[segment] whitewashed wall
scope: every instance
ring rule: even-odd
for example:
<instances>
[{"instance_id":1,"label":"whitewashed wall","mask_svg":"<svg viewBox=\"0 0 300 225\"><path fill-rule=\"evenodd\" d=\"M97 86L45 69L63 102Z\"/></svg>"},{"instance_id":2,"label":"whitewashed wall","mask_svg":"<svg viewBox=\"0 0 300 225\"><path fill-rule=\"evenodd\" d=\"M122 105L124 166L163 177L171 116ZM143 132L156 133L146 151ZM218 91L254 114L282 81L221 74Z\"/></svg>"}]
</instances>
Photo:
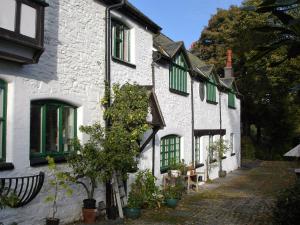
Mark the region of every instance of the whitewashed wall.
<instances>
[{"instance_id":1,"label":"whitewashed wall","mask_svg":"<svg viewBox=\"0 0 300 225\"><path fill-rule=\"evenodd\" d=\"M47 171L47 167L30 167L29 153L30 127L30 100L49 98L65 101L78 106L78 126L85 124L90 124L101 119L102 115L99 103L104 91L104 75L105 31L105 7L96 1L86 0L49 0L50 7L46 8L45 23L45 51L37 64L23 66L5 61L0 61L0 78L8 82L7 145L7 162L13 162L15 170L0 173L0 177L20 176L36 174L40 171ZM40 194L29 204L22 208L1 210L0 219L5 224L9 224L14 221L21 225L37 225L44 224L44 219L48 214L50 206L43 201L48 191L47 178ZM59 202L58 217L64 222L69 222L80 218L82 200L87 197L82 187L75 187L74 196ZM96 195L97 200L104 200L103 191L100 186ZM83 136L78 132L80 139Z\"/></svg>"},{"instance_id":2,"label":"whitewashed wall","mask_svg":"<svg viewBox=\"0 0 300 225\"><path fill-rule=\"evenodd\" d=\"M232 171L240 167L240 100L236 97L236 109L232 109L228 107L228 97L227 93L221 92L221 101L222 123L222 129L226 129L225 140L228 140L228 144L230 144L230 134L234 132L234 151L236 154L232 157L229 150L226 154L226 159L222 160L223 166L223 170L226 170L228 172ZM202 101L199 92L199 88L200 82L195 81L193 85L194 89L194 99L195 125L195 129L220 129L220 113L219 92L217 88L216 95L218 104L210 104L206 102L206 85L204 93L205 97ZM209 140L209 136L203 136L201 139L201 147L203 159L204 165L207 158L207 152ZM218 171L219 169L218 162L215 162L210 172L210 178L213 179L218 177ZM199 167L198 171L203 172L207 168L204 166L200 168ZM219 139L219 135L215 135L213 140Z\"/></svg>"},{"instance_id":3,"label":"whitewashed wall","mask_svg":"<svg viewBox=\"0 0 300 225\"><path fill-rule=\"evenodd\" d=\"M155 175L161 178L160 167L160 139L165 136L173 134L181 136L181 150L180 154L181 158L185 160L185 163L189 164L192 160L192 122L191 99L191 80L189 74L187 77L187 91L189 94L188 96L184 96L174 93L170 92L169 87L169 64L156 64L155 69L155 90L161 109L163 115L165 120L166 126L164 129L159 131L156 136L155 165Z\"/></svg>"}]
</instances>

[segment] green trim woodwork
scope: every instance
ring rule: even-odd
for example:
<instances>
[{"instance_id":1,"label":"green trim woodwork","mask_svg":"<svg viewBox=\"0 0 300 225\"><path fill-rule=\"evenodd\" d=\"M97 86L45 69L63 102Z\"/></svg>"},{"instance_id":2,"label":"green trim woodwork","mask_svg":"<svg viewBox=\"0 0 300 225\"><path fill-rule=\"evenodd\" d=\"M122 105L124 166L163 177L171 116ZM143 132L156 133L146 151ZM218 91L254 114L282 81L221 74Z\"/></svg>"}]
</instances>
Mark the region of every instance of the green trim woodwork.
<instances>
[{"instance_id":1,"label":"green trim woodwork","mask_svg":"<svg viewBox=\"0 0 300 225\"><path fill-rule=\"evenodd\" d=\"M118 21L114 20L112 22L112 55L113 57L125 62L130 62L130 29L125 25Z\"/></svg>"},{"instance_id":2,"label":"green trim woodwork","mask_svg":"<svg viewBox=\"0 0 300 225\"><path fill-rule=\"evenodd\" d=\"M233 109L237 108L235 106L235 93L231 91L229 92L228 93L228 107Z\"/></svg>"},{"instance_id":3,"label":"green trim woodwork","mask_svg":"<svg viewBox=\"0 0 300 225\"><path fill-rule=\"evenodd\" d=\"M180 156L181 140L180 136L174 135L169 135L162 138L161 137L160 146L160 169L162 173L168 170L169 166L175 163L179 163L180 161Z\"/></svg>"},{"instance_id":4,"label":"green trim woodwork","mask_svg":"<svg viewBox=\"0 0 300 225\"><path fill-rule=\"evenodd\" d=\"M30 136L30 159L39 158L44 158L48 156L51 156L55 158L63 156L67 154L72 151L71 142L77 135L77 108L74 106L60 101L50 100L39 100L37 101L32 101L31 104Z\"/></svg>"},{"instance_id":5,"label":"green trim woodwork","mask_svg":"<svg viewBox=\"0 0 300 225\"><path fill-rule=\"evenodd\" d=\"M217 104L216 93L216 84L212 82L206 82L206 89L207 103L213 104Z\"/></svg>"},{"instance_id":6,"label":"green trim woodwork","mask_svg":"<svg viewBox=\"0 0 300 225\"><path fill-rule=\"evenodd\" d=\"M6 160L6 132L7 114L7 84L5 81L1 80L0 80L0 105L1 109L0 112L3 112L1 113L0 114L0 132L1 137L0 144L0 162L5 162Z\"/></svg>"},{"instance_id":7,"label":"green trim woodwork","mask_svg":"<svg viewBox=\"0 0 300 225\"><path fill-rule=\"evenodd\" d=\"M178 94L186 95L188 94L187 89L187 75L188 67L183 54L181 53L182 54L178 54L172 62L171 62L169 70L170 72L169 79L169 83L170 91L171 91Z\"/></svg>"}]
</instances>

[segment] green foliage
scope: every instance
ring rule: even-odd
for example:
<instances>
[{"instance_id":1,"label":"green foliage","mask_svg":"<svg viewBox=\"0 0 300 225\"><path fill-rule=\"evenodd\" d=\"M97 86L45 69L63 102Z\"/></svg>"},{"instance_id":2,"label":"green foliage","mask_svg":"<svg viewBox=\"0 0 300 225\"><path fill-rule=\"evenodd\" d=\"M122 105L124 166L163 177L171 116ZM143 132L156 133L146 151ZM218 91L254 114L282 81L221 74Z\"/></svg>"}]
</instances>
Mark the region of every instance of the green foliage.
<instances>
[{"instance_id":1,"label":"green foliage","mask_svg":"<svg viewBox=\"0 0 300 225\"><path fill-rule=\"evenodd\" d=\"M217 13L211 17L208 25L202 33L200 38L193 47L192 52L207 62L215 65L218 74L222 75L226 60L226 49L233 49L234 73L239 91L243 94L242 103L243 114L242 112L243 135L249 135L250 126L254 124L258 131L252 139L257 147L256 149L264 149L265 153L264 155L270 159L278 158L278 156L287 151L293 146L293 139L300 135L300 122L299 91L290 91L300 83L300 57L295 57L282 61L288 54L288 47L281 47L260 58L254 63L249 63L250 59L258 52L256 48L262 44L274 42L279 34L277 30L273 32L262 32L256 27L264 27L268 26L270 22L274 21L278 22L278 26L286 26L279 21L277 16L270 13L258 13L254 11L249 11L233 6L227 10L219 9ZM243 6L258 6L263 2L260 0L245 0ZM293 12L289 11L288 13L295 17L299 18L299 9L295 8ZM281 134L284 129L284 135ZM279 1L283 3L287 1Z\"/></svg>"},{"instance_id":2,"label":"green foliage","mask_svg":"<svg viewBox=\"0 0 300 225\"><path fill-rule=\"evenodd\" d=\"M59 170L56 165L54 159L48 156L47 156L49 175L48 183L53 189L53 193L49 194L45 199L45 202L48 202L52 204L52 218L55 218L55 216L57 212L57 204L58 196L59 192L64 191L64 192L67 196L71 196L73 192L73 191L69 186L68 184L69 176L65 173Z\"/></svg>"},{"instance_id":3,"label":"green foliage","mask_svg":"<svg viewBox=\"0 0 300 225\"><path fill-rule=\"evenodd\" d=\"M133 207L139 205L140 207L147 208L153 208L160 207L162 200L162 195L160 191L158 186L156 186L156 182L157 178L154 176L152 174L149 170L143 170L145 171L140 171L137 173L135 182L131 185L131 193L130 191L129 196L128 203L129 207Z\"/></svg>"},{"instance_id":4,"label":"green foliage","mask_svg":"<svg viewBox=\"0 0 300 225\"><path fill-rule=\"evenodd\" d=\"M183 159L182 162L177 163L175 159L174 162L170 164L169 169L170 170L179 170L182 175L186 175L187 171L187 166L184 161Z\"/></svg>"},{"instance_id":5,"label":"green foliage","mask_svg":"<svg viewBox=\"0 0 300 225\"><path fill-rule=\"evenodd\" d=\"M230 147L227 140L225 140L222 138L216 140L210 145L209 150L210 154L215 155L216 152L218 158L219 158L220 161L221 159L228 151Z\"/></svg>"},{"instance_id":6,"label":"green foliage","mask_svg":"<svg viewBox=\"0 0 300 225\"><path fill-rule=\"evenodd\" d=\"M114 96L114 100L112 105L108 108L108 95L102 102L107 108L104 113L105 119L109 122L109 126L105 130L99 122L89 126L81 126L80 131L86 134L90 139L82 145L78 140L74 140L73 145L74 151L67 160L72 170L68 175L70 180L83 186L89 199L94 198L94 191L98 181L109 182L112 178L113 172L119 172L125 180L128 172L137 166L137 162L136 158L139 153L139 142L145 132L150 128L146 120L149 106L149 98L146 89L136 84L132 84L126 83L121 87L117 84L113 86ZM106 89L106 96L108 92Z\"/></svg>"},{"instance_id":7,"label":"green foliage","mask_svg":"<svg viewBox=\"0 0 300 225\"><path fill-rule=\"evenodd\" d=\"M18 201L19 200L16 194L12 192L13 193L9 193L8 196L5 196L1 194L6 191L6 189L2 189L4 190L1 190L0 195L0 210L5 208L6 207L14 207Z\"/></svg>"},{"instance_id":8,"label":"green foliage","mask_svg":"<svg viewBox=\"0 0 300 225\"><path fill-rule=\"evenodd\" d=\"M275 224L286 225L291 225L298 224L300 220L300 215L299 211L300 205L300 181L299 181L291 188L289 188L280 193L277 200L276 206L274 210L274 222Z\"/></svg>"},{"instance_id":9,"label":"green foliage","mask_svg":"<svg viewBox=\"0 0 300 225\"><path fill-rule=\"evenodd\" d=\"M96 187L97 180L99 180L101 176L103 176L102 170L105 168L105 163L107 159L105 156L103 149L104 139L104 130L98 122L90 126L81 126L80 131L88 135L89 139L85 144L81 145L78 139L73 141L74 152L68 158L68 163L73 172L68 174L70 180L83 186L87 194L88 199L94 199L94 191Z\"/></svg>"},{"instance_id":10,"label":"green foliage","mask_svg":"<svg viewBox=\"0 0 300 225\"><path fill-rule=\"evenodd\" d=\"M250 137L242 137L241 142L241 150L242 158L245 159L253 159L257 158L255 156L255 147L253 142Z\"/></svg>"}]
</instances>

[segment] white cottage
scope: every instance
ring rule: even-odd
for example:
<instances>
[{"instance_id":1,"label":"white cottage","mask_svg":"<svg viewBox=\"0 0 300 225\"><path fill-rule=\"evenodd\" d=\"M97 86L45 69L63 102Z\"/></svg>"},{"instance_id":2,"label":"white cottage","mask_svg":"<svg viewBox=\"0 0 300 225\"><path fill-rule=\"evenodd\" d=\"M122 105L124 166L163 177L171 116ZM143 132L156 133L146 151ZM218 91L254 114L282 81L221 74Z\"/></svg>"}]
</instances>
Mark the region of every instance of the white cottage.
<instances>
[{"instance_id":1,"label":"white cottage","mask_svg":"<svg viewBox=\"0 0 300 225\"><path fill-rule=\"evenodd\" d=\"M159 119L152 130L145 134L145 139L141 144L140 169L149 169L161 180L171 161L184 159L187 164L193 163L201 172L207 172L205 164L208 155L207 146L221 135L231 142L231 151L223 158L223 168L229 172L240 166L240 101L234 83L234 78L230 74L221 80L215 73L212 66L205 64L186 50L182 42L174 42L160 32L161 28L127 1L113 0L54 0L50 1L38 0L1 0L0 7L0 178L35 176L41 171L46 173L45 180L36 196L32 194L21 208L0 210L0 221L8 224L14 221L22 225L44 224L44 219L48 214L50 206L44 203L44 199L49 189L47 185L47 169L45 157L51 154L62 167L65 161L65 155L70 151L69 140L75 137L85 141L86 137L78 131L78 127L102 120L102 112L100 101L104 94L104 82L109 80L110 86L114 83L136 82L141 85L146 86L151 90L151 100L155 105L153 113L157 113ZM83 189L74 186L76 195L59 202L59 216L63 222L69 222L80 218L82 200L86 197ZM97 201L105 201L105 188L100 185L96 194ZM211 178L218 177L218 169L211 170ZM227 71L232 71L229 63ZM213 158L209 163L215 163Z\"/></svg>"}]
</instances>

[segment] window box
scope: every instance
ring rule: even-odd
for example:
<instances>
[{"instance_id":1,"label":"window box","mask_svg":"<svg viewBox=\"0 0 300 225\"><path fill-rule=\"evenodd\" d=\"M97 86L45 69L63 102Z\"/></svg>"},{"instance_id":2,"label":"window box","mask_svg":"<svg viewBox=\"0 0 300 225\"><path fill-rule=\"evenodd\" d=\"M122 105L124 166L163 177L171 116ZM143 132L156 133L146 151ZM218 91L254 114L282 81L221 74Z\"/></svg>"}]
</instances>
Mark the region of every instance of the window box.
<instances>
[{"instance_id":1,"label":"window box","mask_svg":"<svg viewBox=\"0 0 300 225\"><path fill-rule=\"evenodd\" d=\"M44 8L49 5L43 0L1 0L0 15L0 58L24 64L28 64L37 63L44 49Z\"/></svg>"}]
</instances>

